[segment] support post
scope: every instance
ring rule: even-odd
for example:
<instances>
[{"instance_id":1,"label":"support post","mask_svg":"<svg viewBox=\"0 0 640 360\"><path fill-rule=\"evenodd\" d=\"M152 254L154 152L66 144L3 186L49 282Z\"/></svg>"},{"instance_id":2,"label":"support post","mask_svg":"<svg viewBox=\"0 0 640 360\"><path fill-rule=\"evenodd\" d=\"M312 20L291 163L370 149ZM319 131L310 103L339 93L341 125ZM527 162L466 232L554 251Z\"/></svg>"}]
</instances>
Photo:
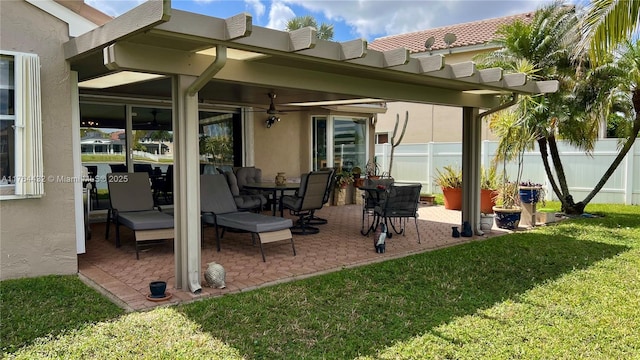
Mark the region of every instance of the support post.
<instances>
[{"instance_id":1,"label":"support post","mask_svg":"<svg viewBox=\"0 0 640 360\"><path fill-rule=\"evenodd\" d=\"M200 201L199 192L192 189L200 189L199 164L199 143L198 138L199 130L197 92L192 96L188 95L189 89L196 79L192 76L178 75L173 78L173 126L175 146L174 165L174 207L176 282L176 288L183 288L188 287L192 293L201 293L200 278L201 260L200 247Z\"/></svg>"},{"instance_id":2,"label":"support post","mask_svg":"<svg viewBox=\"0 0 640 360\"><path fill-rule=\"evenodd\" d=\"M468 221L471 225L473 232L477 235L484 235L480 228L480 207L481 171L480 167L481 149L481 123L478 118L479 108L463 107L463 124L462 157L463 183L462 192L463 196L462 203L462 222Z\"/></svg>"}]
</instances>

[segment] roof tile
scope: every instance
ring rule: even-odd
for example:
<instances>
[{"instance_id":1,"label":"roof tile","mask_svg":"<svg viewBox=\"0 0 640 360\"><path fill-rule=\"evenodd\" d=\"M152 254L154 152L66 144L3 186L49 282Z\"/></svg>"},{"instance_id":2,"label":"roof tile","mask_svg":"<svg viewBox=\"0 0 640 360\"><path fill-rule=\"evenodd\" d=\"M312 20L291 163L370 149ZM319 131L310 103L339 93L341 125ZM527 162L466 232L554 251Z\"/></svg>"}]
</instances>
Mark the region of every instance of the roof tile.
<instances>
[{"instance_id":1,"label":"roof tile","mask_svg":"<svg viewBox=\"0 0 640 360\"><path fill-rule=\"evenodd\" d=\"M445 34L452 33L456 35L457 39L452 45L451 48L485 44L493 39L498 28L503 25L512 23L517 20L528 22L533 18L533 12L526 13L465 23L430 29L404 34L388 36L376 39L367 46L370 49L381 51L386 51L403 47L408 49L411 53L426 52L425 41L429 38L433 36L435 40L431 50L447 49L447 45L444 41Z\"/></svg>"}]
</instances>

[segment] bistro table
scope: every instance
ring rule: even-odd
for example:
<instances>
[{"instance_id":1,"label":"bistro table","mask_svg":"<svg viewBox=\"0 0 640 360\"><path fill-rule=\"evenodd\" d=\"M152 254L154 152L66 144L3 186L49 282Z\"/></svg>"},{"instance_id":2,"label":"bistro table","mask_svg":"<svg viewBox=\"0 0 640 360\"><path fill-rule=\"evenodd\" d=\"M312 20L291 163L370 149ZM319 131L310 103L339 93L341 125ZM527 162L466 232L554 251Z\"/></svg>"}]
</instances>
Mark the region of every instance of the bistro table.
<instances>
[{"instance_id":1,"label":"bistro table","mask_svg":"<svg viewBox=\"0 0 640 360\"><path fill-rule=\"evenodd\" d=\"M369 181L365 181L363 185L358 188L366 192L365 199L363 206L362 223L361 234L366 236L372 232L374 232L376 228L375 207L381 204L382 196L381 196L386 190L388 185L382 184L378 182ZM369 211L374 212L374 218L369 227L365 230L364 219L365 213Z\"/></svg>"},{"instance_id":2,"label":"bistro table","mask_svg":"<svg viewBox=\"0 0 640 360\"><path fill-rule=\"evenodd\" d=\"M273 203L273 216L275 216L277 208L281 209L280 210L280 216L283 217L282 197L285 191L294 191L300 189L300 183L286 183L283 185L276 185L275 182L262 182L260 183L252 183L244 185L244 188L248 189L265 191L272 193Z\"/></svg>"}]
</instances>

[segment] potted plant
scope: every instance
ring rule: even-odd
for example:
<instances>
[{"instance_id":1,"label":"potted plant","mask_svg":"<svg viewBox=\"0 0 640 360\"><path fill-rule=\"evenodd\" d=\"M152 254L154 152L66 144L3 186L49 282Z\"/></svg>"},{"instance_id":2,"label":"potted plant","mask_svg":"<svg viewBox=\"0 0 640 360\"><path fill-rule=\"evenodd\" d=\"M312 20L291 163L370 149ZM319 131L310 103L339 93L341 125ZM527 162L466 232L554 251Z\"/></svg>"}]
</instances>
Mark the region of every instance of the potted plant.
<instances>
[{"instance_id":1,"label":"potted plant","mask_svg":"<svg viewBox=\"0 0 640 360\"><path fill-rule=\"evenodd\" d=\"M437 175L434 179L436 185L440 187L443 193L445 208L452 210L461 210L462 204L462 169L450 165L445 167L441 170L436 168Z\"/></svg>"},{"instance_id":2,"label":"potted plant","mask_svg":"<svg viewBox=\"0 0 640 360\"><path fill-rule=\"evenodd\" d=\"M353 196L349 196L349 190L351 190L351 195L353 195L353 189L349 189L349 185L354 184L354 177L351 171L342 170L344 171L337 172L335 176L334 201L334 205L340 205L351 204Z\"/></svg>"},{"instance_id":3,"label":"potted plant","mask_svg":"<svg viewBox=\"0 0 640 360\"><path fill-rule=\"evenodd\" d=\"M502 161L502 182L498 186L495 198L496 204L493 208L496 225L500 228L513 230L517 228L520 221L522 210L520 204L519 189L519 185L522 174L524 155L525 150L532 148L536 138L534 129L520 123L520 118L515 111L507 109L496 113L490 117L489 128L498 136L499 140L494 162ZM510 181L507 175L506 167L508 161L515 161L517 166L516 181Z\"/></svg>"},{"instance_id":4,"label":"potted plant","mask_svg":"<svg viewBox=\"0 0 640 360\"><path fill-rule=\"evenodd\" d=\"M518 227L521 217L522 210L520 206L520 201L518 191L518 183L509 181L505 177L503 182L499 187L494 198L496 204L493 208L496 224L499 228L512 230Z\"/></svg>"},{"instance_id":5,"label":"potted plant","mask_svg":"<svg viewBox=\"0 0 640 360\"><path fill-rule=\"evenodd\" d=\"M486 214L493 214L493 208L496 204L494 200L497 195L496 190L498 187L498 177L495 166L493 166L488 169L483 168L481 172L481 213Z\"/></svg>"},{"instance_id":6,"label":"potted plant","mask_svg":"<svg viewBox=\"0 0 640 360\"><path fill-rule=\"evenodd\" d=\"M364 181L364 178L361 177L362 171L360 167L356 166L355 168L354 166L351 172L352 172L354 180L354 185L355 187L359 187L363 185Z\"/></svg>"},{"instance_id":7,"label":"potted plant","mask_svg":"<svg viewBox=\"0 0 640 360\"><path fill-rule=\"evenodd\" d=\"M367 178L370 179L377 179L380 177L379 174L379 165L374 161L368 161L365 167L365 173Z\"/></svg>"},{"instance_id":8,"label":"potted plant","mask_svg":"<svg viewBox=\"0 0 640 360\"><path fill-rule=\"evenodd\" d=\"M542 201L544 206L544 195L545 193L542 184L529 181L522 181L519 185L519 192L521 203L534 204Z\"/></svg>"}]
</instances>

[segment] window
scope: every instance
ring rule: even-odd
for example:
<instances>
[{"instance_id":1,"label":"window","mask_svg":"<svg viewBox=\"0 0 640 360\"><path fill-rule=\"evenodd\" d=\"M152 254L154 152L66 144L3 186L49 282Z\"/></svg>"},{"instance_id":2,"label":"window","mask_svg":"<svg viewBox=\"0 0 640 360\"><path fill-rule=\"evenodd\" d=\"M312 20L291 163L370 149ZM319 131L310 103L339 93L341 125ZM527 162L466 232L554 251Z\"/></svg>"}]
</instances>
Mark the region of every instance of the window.
<instances>
[{"instance_id":1,"label":"window","mask_svg":"<svg viewBox=\"0 0 640 360\"><path fill-rule=\"evenodd\" d=\"M40 64L38 55L0 51L0 198L39 197L44 193L44 181L42 166L41 115L40 80Z\"/></svg>"},{"instance_id":2,"label":"window","mask_svg":"<svg viewBox=\"0 0 640 360\"><path fill-rule=\"evenodd\" d=\"M374 142L377 144L385 144L389 142L388 139L388 133L376 133L375 136L376 141Z\"/></svg>"},{"instance_id":3,"label":"window","mask_svg":"<svg viewBox=\"0 0 640 360\"><path fill-rule=\"evenodd\" d=\"M313 155L312 160L314 169L318 169L326 167L332 167L339 171L350 171L356 166L363 169L366 165L367 153L367 129L368 119L356 117L332 116L328 117L324 116L312 116L313 125L312 134L313 140L312 149Z\"/></svg>"}]
</instances>

